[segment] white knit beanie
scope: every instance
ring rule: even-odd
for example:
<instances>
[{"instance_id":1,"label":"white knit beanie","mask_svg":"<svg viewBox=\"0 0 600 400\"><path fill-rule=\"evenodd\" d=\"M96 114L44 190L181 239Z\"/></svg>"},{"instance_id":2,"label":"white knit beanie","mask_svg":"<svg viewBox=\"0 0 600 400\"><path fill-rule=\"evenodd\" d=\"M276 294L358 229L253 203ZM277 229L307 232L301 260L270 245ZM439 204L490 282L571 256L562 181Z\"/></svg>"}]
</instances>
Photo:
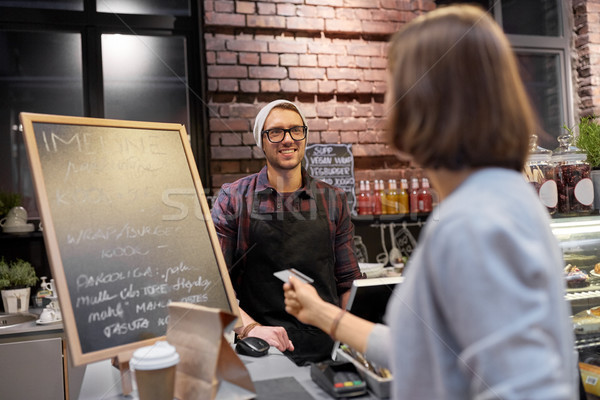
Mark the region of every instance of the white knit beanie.
<instances>
[{"instance_id":1,"label":"white knit beanie","mask_svg":"<svg viewBox=\"0 0 600 400\"><path fill-rule=\"evenodd\" d=\"M257 115L255 121L253 133L257 146L262 149L262 133L265 121L271 110L278 105L285 103L291 104L296 110L300 116L305 126L307 125L306 120L303 114L297 106L293 103L286 100L280 99L271 102L262 108Z\"/></svg>"}]
</instances>

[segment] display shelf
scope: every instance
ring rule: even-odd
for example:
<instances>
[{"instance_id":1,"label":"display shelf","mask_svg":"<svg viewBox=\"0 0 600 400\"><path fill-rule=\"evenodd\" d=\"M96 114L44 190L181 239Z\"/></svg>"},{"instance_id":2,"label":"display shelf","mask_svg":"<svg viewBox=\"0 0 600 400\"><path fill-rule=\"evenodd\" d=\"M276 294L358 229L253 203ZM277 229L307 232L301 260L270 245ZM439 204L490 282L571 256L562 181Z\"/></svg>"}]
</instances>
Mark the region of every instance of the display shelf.
<instances>
[{"instance_id":1,"label":"display shelf","mask_svg":"<svg viewBox=\"0 0 600 400\"><path fill-rule=\"evenodd\" d=\"M565 295L565 299L569 301L581 300L590 299L600 298L600 286L596 285L592 285L586 289L588 290L583 291L571 292L567 291Z\"/></svg>"}]
</instances>

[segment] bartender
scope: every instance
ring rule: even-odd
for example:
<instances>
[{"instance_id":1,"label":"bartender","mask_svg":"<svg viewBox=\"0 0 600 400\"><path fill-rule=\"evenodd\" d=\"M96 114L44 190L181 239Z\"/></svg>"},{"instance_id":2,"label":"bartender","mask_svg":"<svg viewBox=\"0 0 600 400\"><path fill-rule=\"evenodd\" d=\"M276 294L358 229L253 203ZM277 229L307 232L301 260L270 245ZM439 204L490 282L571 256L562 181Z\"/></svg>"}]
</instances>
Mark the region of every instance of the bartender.
<instances>
[{"instance_id":1,"label":"bartender","mask_svg":"<svg viewBox=\"0 0 600 400\"><path fill-rule=\"evenodd\" d=\"M333 348L333 340L319 329L302 323L285 311L282 283L273 273L293 268L313 279L313 284L322 298L331 303L345 308L352 281L361 277L356 256L353 235L354 230L344 191L310 176L301 164L305 153L308 131L305 117L295 104L286 100L275 100L261 109L256 118L253 132L257 145L265 154L266 166L259 172L240 179L221 188L212 210L212 216L223 253L239 303L242 326L236 329L238 337L256 336L261 338L284 353L299 365L328 358Z\"/></svg>"}]
</instances>

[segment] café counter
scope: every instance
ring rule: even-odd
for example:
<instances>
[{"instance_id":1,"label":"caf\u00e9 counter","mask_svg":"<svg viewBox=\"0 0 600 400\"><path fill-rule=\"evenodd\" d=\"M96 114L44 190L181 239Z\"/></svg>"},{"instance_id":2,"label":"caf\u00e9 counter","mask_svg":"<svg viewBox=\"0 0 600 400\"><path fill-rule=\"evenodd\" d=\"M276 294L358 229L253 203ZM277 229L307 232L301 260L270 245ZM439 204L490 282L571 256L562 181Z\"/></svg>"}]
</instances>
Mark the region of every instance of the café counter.
<instances>
[{"instance_id":1,"label":"caf\u00e9 counter","mask_svg":"<svg viewBox=\"0 0 600 400\"><path fill-rule=\"evenodd\" d=\"M0 357L3 361L0 365L0 387L2 387L2 398L21 399L41 398L46 399L75 399L86 400L111 399L134 400L138 399L133 378L133 392L126 396L122 394L121 376L119 370L111 365L111 360L106 360L79 367L72 366L68 360L66 340L61 323L40 325L34 321L0 329ZM266 356L257 358L245 356L240 356L249 372L257 394L241 394L226 384L222 384L219 399L262 399L327 400L333 398L311 380L309 366L298 367L290 360L275 348L271 348ZM373 394L367 394L359 399L378 399ZM38 315L40 310L29 310Z\"/></svg>"}]
</instances>

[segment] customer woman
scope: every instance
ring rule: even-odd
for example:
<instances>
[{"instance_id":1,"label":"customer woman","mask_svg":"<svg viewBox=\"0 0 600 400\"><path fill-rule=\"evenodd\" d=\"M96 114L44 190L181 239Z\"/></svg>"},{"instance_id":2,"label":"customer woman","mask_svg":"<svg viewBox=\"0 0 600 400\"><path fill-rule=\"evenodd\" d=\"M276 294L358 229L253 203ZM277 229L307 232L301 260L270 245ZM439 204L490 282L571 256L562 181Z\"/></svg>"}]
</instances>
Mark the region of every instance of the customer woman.
<instances>
[{"instance_id":1,"label":"customer woman","mask_svg":"<svg viewBox=\"0 0 600 400\"><path fill-rule=\"evenodd\" d=\"M503 32L485 12L473 6L462 5L440 8L410 22L392 38L389 49L390 88L388 96L391 141L395 147L425 169L442 200L429 218L409 263L404 281L393 294L386 312L386 326L372 324L321 300L312 287L293 278L284 287L287 311L301 321L318 327L337 339L366 354L368 359L389 365L393 374L392 397L396 399L569 399L578 397L576 360L567 304L564 299L561 252L549 226L549 216L521 175L527 152L529 135L535 131L534 116L518 72L515 57Z\"/></svg>"}]
</instances>

